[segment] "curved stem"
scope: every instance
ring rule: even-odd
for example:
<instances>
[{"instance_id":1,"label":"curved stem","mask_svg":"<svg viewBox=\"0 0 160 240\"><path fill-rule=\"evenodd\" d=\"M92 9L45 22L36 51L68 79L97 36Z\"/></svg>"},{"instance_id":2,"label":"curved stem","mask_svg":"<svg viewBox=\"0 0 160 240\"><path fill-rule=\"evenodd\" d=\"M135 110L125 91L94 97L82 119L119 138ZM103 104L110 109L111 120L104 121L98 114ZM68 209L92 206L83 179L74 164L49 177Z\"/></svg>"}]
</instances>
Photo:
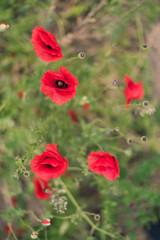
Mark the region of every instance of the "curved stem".
<instances>
[{"instance_id":1,"label":"curved stem","mask_svg":"<svg viewBox=\"0 0 160 240\"><path fill-rule=\"evenodd\" d=\"M30 212L35 219L39 222L42 222L34 213L32 210L28 210L28 212Z\"/></svg>"},{"instance_id":2,"label":"curved stem","mask_svg":"<svg viewBox=\"0 0 160 240\"><path fill-rule=\"evenodd\" d=\"M15 240L18 240L15 234L11 225L9 225L10 229L10 230Z\"/></svg>"},{"instance_id":3,"label":"curved stem","mask_svg":"<svg viewBox=\"0 0 160 240\"><path fill-rule=\"evenodd\" d=\"M83 219L85 219L88 223L93 229L98 231L111 237L115 239L116 238L114 234L108 232L96 226L90 219L86 214L81 208L71 193L68 189L67 187L61 179L59 179L62 185L66 190L68 196L75 207Z\"/></svg>"}]
</instances>

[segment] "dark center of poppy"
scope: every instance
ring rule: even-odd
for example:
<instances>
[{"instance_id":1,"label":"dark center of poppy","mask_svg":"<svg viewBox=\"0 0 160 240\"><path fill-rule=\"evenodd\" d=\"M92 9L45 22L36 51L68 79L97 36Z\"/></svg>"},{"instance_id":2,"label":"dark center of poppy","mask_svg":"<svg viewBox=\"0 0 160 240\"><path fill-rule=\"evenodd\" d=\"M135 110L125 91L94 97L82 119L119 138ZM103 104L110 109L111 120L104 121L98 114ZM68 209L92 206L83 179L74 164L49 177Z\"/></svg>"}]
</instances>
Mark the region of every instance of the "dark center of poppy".
<instances>
[{"instance_id":1,"label":"dark center of poppy","mask_svg":"<svg viewBox=\"0 0 160 240\"><path fill-rule=\"evenodd\" d=\"M47 48L51 49L53 48L49 45L46 45Z\"/></svg>"},{"instance_id":2,"label":"dark center of poppy","mask_svg":"<svg viewBox=\"0 0 160 240\"><path fill-rule=\"evenodd\" d=\"M52 168L52 165L48 164L44 164L49 168Z\"/></svg>"},{"instance_id":3,"label":"dark center of poppy","mask_svg":"<svg viewBox=\"0 0 160 240\"><path fill-rule=\"evenodd\" d=\"M61 80L57 80L56 83L56 87L62 89L63 89L67 88L68 85L63 81Z\"/></svg>"}]
</instances>

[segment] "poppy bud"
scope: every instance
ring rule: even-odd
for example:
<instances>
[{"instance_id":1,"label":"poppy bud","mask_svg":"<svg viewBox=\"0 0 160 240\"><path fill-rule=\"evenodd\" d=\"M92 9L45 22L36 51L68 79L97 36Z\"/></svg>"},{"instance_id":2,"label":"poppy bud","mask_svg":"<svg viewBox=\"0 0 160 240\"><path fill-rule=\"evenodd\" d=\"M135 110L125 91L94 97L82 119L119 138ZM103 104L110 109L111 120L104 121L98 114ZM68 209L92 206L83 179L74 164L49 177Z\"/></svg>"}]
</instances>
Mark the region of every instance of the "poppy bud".
<instances>
[{"instance_id":1,"label":"poppy bud","mask_svg":"<svg viewBox=\"0 0 160 240\"><path fill-rule=\"evenodd\" d=\"M84 59L85 57L85 53L84 52L80 52L78 55L78 56L80 59Z\"/></svg>"},{"instance_id":2,"label":"poppy bud","mask_svg":"<svg viewBox=\"0 0 160 240\"><path fill-rule=\"evenodd\" d=\"M9 27L9 25L4 23L1 23L0 26L0 32L2 32L6 31Z\"/></svg>"},{"instance_id":3,"label":"poppy bud","mask_svg":"<svg viewBox=\"0 0 160 240\"><path fill-rule=\"evenodd\" d=\"M32 232L31 237L32 239L36 239L38 234L37 232Z\"/></svg>"},{"instance_id":4,"label":"poppy bud","mask_svg":"<svg viewBox=\"0 0 160 240\"><path fill-rule=\"evenodd\" d=\"M42 220L43 227L44 226L50 226L51 225L50 220L51 219L44 219L46 220Z\"/></svg>"}]
</instances>

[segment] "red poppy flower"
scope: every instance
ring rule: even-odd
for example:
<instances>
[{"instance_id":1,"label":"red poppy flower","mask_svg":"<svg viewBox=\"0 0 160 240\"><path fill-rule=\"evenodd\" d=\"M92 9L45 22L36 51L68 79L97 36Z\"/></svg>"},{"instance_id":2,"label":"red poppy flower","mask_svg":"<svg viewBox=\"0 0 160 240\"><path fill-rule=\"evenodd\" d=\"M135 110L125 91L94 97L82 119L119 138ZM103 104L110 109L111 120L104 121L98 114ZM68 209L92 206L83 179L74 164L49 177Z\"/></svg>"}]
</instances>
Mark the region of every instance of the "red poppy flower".
<instances>
[{"instance_id":1,"label":"red poppy flower","mask_svg":"<svg viewBox=\"0 0 160 240\"><path fill-rule=\"evenodd\" d=\"M46 152L43 152L42 155L35 155L35 157L31 162L31 171L32 171L41 178L45 180L47 180L60 177L67 169L69 165L68 162L68 160L61 155L60 154L57 148L57 144L48 144L46 148Z\"/></svg>"},{"instance_id":2,"label":"red poppy flower","mask_svg":"<svg viewBox=\"0 0 160 240\"><path fill-rule=\"evenodd\" d=\"M4 229L7 234L9 234L13 231L12 230L14 231L15 227L14 229L13 223L11 226L7 225L4 226Z\"/></svg>"},{"instance_id":3,"label":"red poppy flower","mask_svg":"<svg viewBox=\"0 0 160 240\"><path fill-rule=\"evenodd\" d=\"M85 110L89 110L90 108L90 104L89 103L85 103L83 106L84 111Z\"/></svg>"},{"instance_id":4,"label":"red poppy flower","mask_svg":"<svg viewBox=\"0 0 160 240\"><path fill-rule=\"evenodd\" d=\"M52 193L52 188L50 188L48 181L42 179L41 180L39 176L34 176L34 184L35 192L34 190L35 196L39 199L45 199L45 200L49 199Z\"/></svg>"},{"instance_id":5,"label":"red poppy flower","mask_svg":"<svg viewBox=\"0 0 160 240\"><path fill-rule=\"evenodd\" d=\"M17 199L14 195L11 199L12 205L15 209L16 208L18 204L17 201Z\"/></svg>"},{"instance_id":6,"label":"red poppy flower","mask_svg":"<svg viewBox=\"0 0 160 240\"><path fill-rule=\"evenodd\" d=\"M19 91L18 93L18 97L21 98L23 98L24 94L23 91Z\"/></svg>"},{"instance_id":7,"label":"red poppy flower","mask_svg":"<svg viewBox=\"0 0 160 240\"><path fill-rule=\"evenodd\" d=\"M40 91L44 92L44 94L50 96L48 97L52 99L52 101L59 105L61 105L67 102L73 98L76 94L76 86L79 86L77 78L70 73L66 68L62 66L62 67L59 68L60 72L48 70L48 72L44 73L44 75L42 79L41 78L41 83L42 83Z\"/></svg>"},{"instance_id":8,"label":"red poppy flower","mask_svg":"<svg viewBox=\"0 0 160 240\"><path fill-rule=\"evenodd\" d=\"M108 153L99 151L100 152L91 152L88 158L89 169L99 175L101 174L104 175L105 178L111 181L114 181L115 178L120 177L119 173L120 173L119 163L114 156L113 156Z\"/></svg>"},{"instance_id":9,"label":"red poppy flower","mask_svg":"<svg viewBox=\"0 0 160 240\"><path fill-rule=\"evenodd\" d=\"M78 119L75 111L74 110L70 110L68 113L71 117L73 122L76 124L78 123Z\"/></svg>"},{"instance_id":10,"label":"red poppy flower","mask_svg":"<svg viewBox=\"0 0 160 240\"><path fill-rule=\"evenodd\" d=\"M31 41L33 45L33 47L38 57L40 57L43 61L48 62L54 62L61 59L63 56L61 50L61 49L58 44L54 35L50 33L50 31L48 32L43 28L39 26L38 26L34 28L32 32L32 37Z\"/></svg>"},{"instance_id":11,"label":"red poppy flower","mask_svg":"<svg viewBox=\"0 0 160 240\"><path fill-rule=\"evenodd\" d=\"M134 83L130 77L126 75L125 78L125 82L126 80L127 85L125 89L126 103L126 105L130 104L131 100L134 99L142 99L144 95L144 90L143 85L142 87L143 82ZM129 108L129 106L126 106L126 108Z\"/></svg>"}]
</instances>

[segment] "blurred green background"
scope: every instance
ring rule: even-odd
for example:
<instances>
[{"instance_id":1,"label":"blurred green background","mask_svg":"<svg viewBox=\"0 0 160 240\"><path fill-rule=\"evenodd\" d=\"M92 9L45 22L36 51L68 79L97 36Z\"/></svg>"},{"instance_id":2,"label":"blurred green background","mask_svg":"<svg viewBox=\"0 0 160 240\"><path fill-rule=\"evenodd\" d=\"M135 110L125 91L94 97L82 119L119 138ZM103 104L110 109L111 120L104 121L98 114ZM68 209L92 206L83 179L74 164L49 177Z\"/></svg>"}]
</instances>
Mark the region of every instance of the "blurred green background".
<instances>
[{"instance_id":1,"label":"blurred green background","mask_svg":"<svg viewBox=\"0 0 160 240\"><path fill-rule=\"evenodd\" d=\"M8 30L0 33L0 179L0 199L1 223L0 233L1 239L16 239L12 234L7 235L4 229L4 225L14 223L17 239L30 239L31 231L30 227L39 232L39 239L55 239L61 240L74 239L96 240L115 239L102 232L103 230L113 234L119 239L132 240L148 240L152 238L146 233L152 223L157 223L159 218L160 200L160 164L159 157L160 127L160 112L159 103L154 99L153 80L154 70L151 66L150 53L154 47L154 42L148 45L148 39L152 31L160 19L160 1L138 0L133 1L121 0L81 0L59 1L43 0L0 0L0 23L6 23L10 26ZM65 193L68 202L67 209L63 215L56 211L54 205L50 200L46 201L36 199L34 195L33 174L30 170L30 162L36 154L41 154L45 149L47 143L57 143L62 155L69 160L70 167L67 174L61 178L75 198L81 208L101 231L96 230L85 221ZM41 81L44 72L57 70L63 64L78 80L77 95L69 102L60 106L55 104L40 91ZM35 26L40 26L53 33L62 49L63 59L55 63L46 63L40 60L34 52L31 40L32 31ZM91 151L98 151L102 149L115 156L120 163L120 177L113 182L110 182L102 176L89 172L87 158ZM144 81L145 95L143 100L131 102L140 105L130 107L127 111L124 106L125 102L124 90L125 86L124 78L127 73L135 82ZM31 209L41 220L45 217L52 219L52 224L47 229L47 238L43 227L28 213ZM75 111L78 120L77 124L73 122L71 116L67 113L71 109ZM55 193L59 194L58 188L62 188L60 183L53 181L51 183ZM70 60L81 51L85 52L87 58ZM14 195L18 204L15 209L10 202ZM149 101L149 108L141 106L144 100ZM86 111L83 107L84 103L89 103L90 109ZM142 135L148 137L145 144L141 139ZM128 144L128 138L133 138L133 144ZM95 219L94 214L100 214L100 220ZM118 86L113 85L113 80L118 80ZM18 233L19 228L23 230L23 235ZM30 177L23 176L27 170Z\"/></svg>"}]
</instances>

